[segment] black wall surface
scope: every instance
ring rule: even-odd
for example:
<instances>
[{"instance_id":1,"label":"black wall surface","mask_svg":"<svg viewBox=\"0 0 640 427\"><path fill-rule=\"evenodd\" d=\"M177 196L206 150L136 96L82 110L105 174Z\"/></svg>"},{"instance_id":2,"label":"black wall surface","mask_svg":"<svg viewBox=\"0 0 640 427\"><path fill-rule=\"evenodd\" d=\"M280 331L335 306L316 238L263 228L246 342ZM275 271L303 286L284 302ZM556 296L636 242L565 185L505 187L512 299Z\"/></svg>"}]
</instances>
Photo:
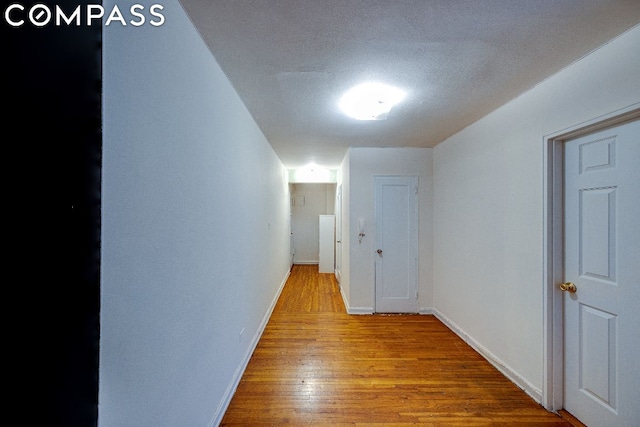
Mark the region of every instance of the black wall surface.
<instances>
[{"instance_id":1,"label":"black wall surface","mask_svg":"<svg viewBox=\"0 0 640 427\"><path fill-rule=\"evenodd\" d=\"M17 416L15 425L78 426L96 426L98 416L98 357L99 353L100 269L101 89L101 25L49 26L38 28L28 23L18 28L10 27L3 18L0 43L2 47L2 90L3 189L4 245L9 254L4 257L4 310L6 337L4 348L11 361L7 366L17 380L8 391L17 403L8 410ZM39 2L52 6L59 5L70 10L86 2L61 0L56 2ZM21 2L27 9L37 2ZM2 4L3 16L9 2Z\"/></svg>"}]
</instances>

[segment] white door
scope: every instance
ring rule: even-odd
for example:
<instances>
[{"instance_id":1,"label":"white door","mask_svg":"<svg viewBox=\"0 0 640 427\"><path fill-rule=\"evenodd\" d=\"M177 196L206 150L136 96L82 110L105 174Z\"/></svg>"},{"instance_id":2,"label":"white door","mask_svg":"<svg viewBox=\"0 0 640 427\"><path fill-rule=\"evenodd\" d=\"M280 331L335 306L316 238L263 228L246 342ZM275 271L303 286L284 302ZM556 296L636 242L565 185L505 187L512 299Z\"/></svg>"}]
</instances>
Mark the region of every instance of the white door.
<instances>
[{"instance_id":1,"label":"white door","mask_svg":"<svg viewBox=\"0 0 640 427\"><path fill-rule=\"evenodd\" d=\"M575 286L564 284L565 409L590 427L640 426L640 294L640 120L567 141L565 145L565 281Z\"/></svg>"},{"instance_id":2,"label":"white door","mask_svg":"<svg viewBox=\"0 0 640 427\"><path fill-rule=\"evenodd\" d=\"M375 261L376 312L383 313L417 313L417 184L417 177L405 176L401 177L375 177L375 212L376 246Z\"/></svg>"},{"instance_id":3,"label":"white door","mask_svg":"<svg viewBox=\"0 0 640 427\"><path fill-rule=\"evenodd\" d=\"M341 185L337 187L336 196L335 206L336 218L336 245L335 274L336 278L339 283L341 282L341 275L342 253L342 187Z\"/></svg>"}]
</instances>

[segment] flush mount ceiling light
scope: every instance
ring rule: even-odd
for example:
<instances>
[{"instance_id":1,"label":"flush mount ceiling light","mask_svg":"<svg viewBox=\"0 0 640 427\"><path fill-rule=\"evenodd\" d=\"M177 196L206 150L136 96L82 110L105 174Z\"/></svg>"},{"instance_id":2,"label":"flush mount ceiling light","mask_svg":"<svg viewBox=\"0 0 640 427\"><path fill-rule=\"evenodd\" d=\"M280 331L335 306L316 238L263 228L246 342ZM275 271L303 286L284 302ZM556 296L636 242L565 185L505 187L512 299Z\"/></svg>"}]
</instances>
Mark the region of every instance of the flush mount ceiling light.
<instances>
[{"instance_id":1,"label":"flush mount ceiling light","mask_svg":"<svg viewBox=\"0 0 640 427\"><path fill-rule=\"evenodd\" d=\"M294 170L293 180L294 182L307 183L323 183L334 182L335 178L332 179L332 172L330 169L324 168L314 164L310 164L306 166L298 169Z\"/></svg>"},{"instance_id":2,"label":"flush mount ceiling light","mask_svg":"<svg viewBox=\"0 0 640 427\"><path fill-rule=\"evenodd\" d=\"M349 90L340 100L339 105L343 112L354 119L361 120L385 120L391 109L401 101L405 95L403 91L397 88L378 83L364 83Z\"/></svg>"}]
</instances>

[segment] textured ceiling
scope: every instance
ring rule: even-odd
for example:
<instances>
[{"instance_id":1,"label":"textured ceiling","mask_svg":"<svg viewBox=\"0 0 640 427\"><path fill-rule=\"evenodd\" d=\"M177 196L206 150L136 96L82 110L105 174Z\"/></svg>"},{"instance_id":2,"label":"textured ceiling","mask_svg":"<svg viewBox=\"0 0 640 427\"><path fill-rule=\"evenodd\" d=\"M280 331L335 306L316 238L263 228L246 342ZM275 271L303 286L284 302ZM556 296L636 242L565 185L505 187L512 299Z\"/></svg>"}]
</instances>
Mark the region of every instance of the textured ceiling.
<instances>
[{"instance_id":1,"label":"textured ceiling","mask_svg":"<svg viewBox=\"0 0 640 427\"><path fill-rule=\"evenodd\" d=\"M310 162L334 168L340 163L348 147L432 147L640 22L640 0L424 0L420 1L328 0L181 0L182 5L278 155L287 167L297 167ZM395 107L385 121L356 121L345 116L337 108L339 98L348 88L365 81L378 81L402 88L409 94L401 105Z\"/></svg>"}]
</instances>

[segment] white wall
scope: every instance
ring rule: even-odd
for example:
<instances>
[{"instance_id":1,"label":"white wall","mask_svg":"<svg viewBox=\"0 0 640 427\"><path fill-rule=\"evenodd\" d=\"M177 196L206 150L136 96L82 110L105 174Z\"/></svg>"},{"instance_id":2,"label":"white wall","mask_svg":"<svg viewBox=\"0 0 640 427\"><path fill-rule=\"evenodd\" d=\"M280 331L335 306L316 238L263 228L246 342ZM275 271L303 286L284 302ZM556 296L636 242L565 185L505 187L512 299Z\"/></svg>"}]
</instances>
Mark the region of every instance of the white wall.
<instances>
[{"instance_id":1,"label":"white wall","mask_svg":"<svg viewBox=\"0 0 640 427\"><path fill-rule=\"evenodd\" d=\"M342 219L348 225L343 228L343 254L348 252L348 259L343 258L343 267L349 265L348 271L343 271L343 278L348 288L346 299L349 312L356 313L372 313L375 308L375 279L374 275L375 213L373 180L375 175L416 175L419 180L418 225L419 229L418 244L418 275L419 307L421 311L430 311L432 307L432 230L431 204L432 190L431 181L432 149L426 148L351 148L347 157L349 181L343 188L348 188L348 193L344 197L349 216ZM357 221L361 218L366 220L366 235L359 244Z\"/></svg>"},{"instance_id":2,"label":"white wall","mask_svg":"<svg viewBox=\"0 0 640 427\"><path fill-rule=\"evenodd\" d=\"M434 148L434 303L440 316L498 364L503 364L508 374L539 401L543 382L543 247L543 144L544 136L640 102L640 27L636 27L450 138Z\"/></svg>"},{"instance_id":3,"label":"white wall","mask_svg":"<svg viewBox=\"0 0 640 427\"><path fill-rule=\"evenodd\" d=\"M298 183L296 184L291 184L292 192L292 198L296 201L291 208L292 212L291 221L295 253L294 256L294 263L305 264L317 264L319 261L319 215L334 214L335 194L336 184L318 183ZM301 197L304 198L304 204L300 204Z\"/></svg>"},{"instance_id":4,"label":"white wall","mask_svg":"<svg viewBox=\"0 0 640 427\"><path fill-rule=\"evenodd\" d=\"M164 2L166 22L163 26L122 27L117 24L104 28L102 273L100 363L99 420L100 427L145 426L206 426L216 424L220 417L289 269L289 200L285 169L177 2ZM114 1L107 1L105 7L110 11Z\"/></svg>"}]
</instances>

